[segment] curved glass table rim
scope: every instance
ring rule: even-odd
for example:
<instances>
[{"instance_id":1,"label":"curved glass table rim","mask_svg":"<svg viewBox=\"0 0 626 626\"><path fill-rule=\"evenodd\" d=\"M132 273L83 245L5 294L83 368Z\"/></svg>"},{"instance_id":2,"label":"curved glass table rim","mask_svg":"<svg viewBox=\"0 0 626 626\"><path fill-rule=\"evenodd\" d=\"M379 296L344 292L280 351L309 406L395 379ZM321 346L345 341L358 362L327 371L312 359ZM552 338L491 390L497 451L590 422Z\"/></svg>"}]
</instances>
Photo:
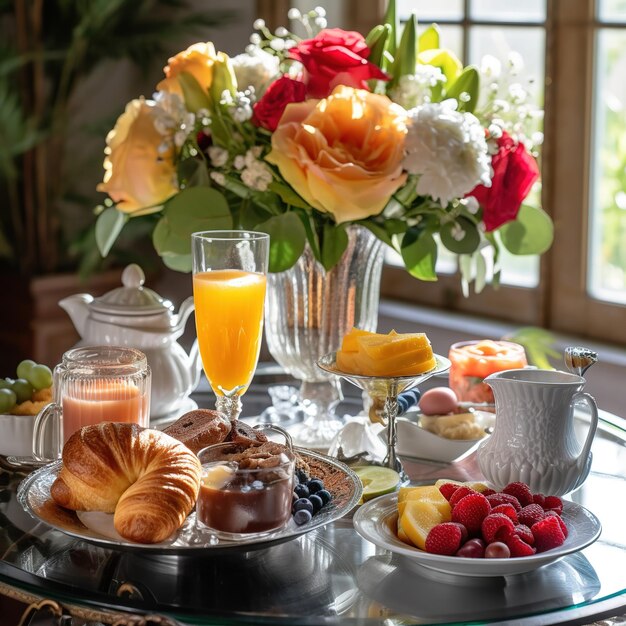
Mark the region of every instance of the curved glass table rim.
<instances>
[{"instance_id":1,"label":"curved glass table rim","mask_svg":"<svg viewBox=\"0 0 626 626\"><path fill-rule=\"evenodd\" d=\"M328 624L441 623L474 620L493 622L515 618L517 623L540 624L573 620L590 622L606 615L626 614L626 580L619 565L626 562L626 543L621 524L626 512L626 422L602 412L600 427L593 446L594 457L590 479L570 497L596 513L603 523L603 535L591 547L527 575L499 579L455 581L428 574L407 560L374 547L356 534L348 517L295 540L266 549L212 558L150 558L91 546L35 522L18 508L14 493L23 475L1 471L0 581L65 603L124 612L163 614L184 624L247 623L307 624L322 621ZM406 469L416 482L431 482L442 476L463 480L480 476L472 456L450 466L404 459ZM448 583L453 583L461 614L444 601L438 604L437 589L449 595ZM581 440L586 428L586 417L578 414L576 422ZM471 598L481 598L477 607Z\"/></svg>"}]
</instances>

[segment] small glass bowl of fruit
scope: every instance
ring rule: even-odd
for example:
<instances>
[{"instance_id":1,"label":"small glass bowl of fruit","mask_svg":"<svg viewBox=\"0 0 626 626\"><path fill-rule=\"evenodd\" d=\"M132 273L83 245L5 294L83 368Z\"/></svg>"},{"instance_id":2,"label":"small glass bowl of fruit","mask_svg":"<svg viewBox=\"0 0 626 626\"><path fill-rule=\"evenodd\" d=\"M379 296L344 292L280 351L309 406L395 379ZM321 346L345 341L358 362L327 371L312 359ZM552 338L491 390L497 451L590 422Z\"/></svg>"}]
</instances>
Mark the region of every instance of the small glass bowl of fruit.
<instances>
[{"instance_id":1,"label":"small glass bowl of fruit","mask_svg":"<svg viewBox=\"0 0 626 626\"><path fill-rule=\"evenodd\" d=\"M0 455L30 456L32 452L32 441L34 421L39 411L53 400L52 387L53 376L50 368L42 364L38 364L31 360L24 360L18 365L15 378L8 377L0 380Z\"/></svg>"}]
</instances>

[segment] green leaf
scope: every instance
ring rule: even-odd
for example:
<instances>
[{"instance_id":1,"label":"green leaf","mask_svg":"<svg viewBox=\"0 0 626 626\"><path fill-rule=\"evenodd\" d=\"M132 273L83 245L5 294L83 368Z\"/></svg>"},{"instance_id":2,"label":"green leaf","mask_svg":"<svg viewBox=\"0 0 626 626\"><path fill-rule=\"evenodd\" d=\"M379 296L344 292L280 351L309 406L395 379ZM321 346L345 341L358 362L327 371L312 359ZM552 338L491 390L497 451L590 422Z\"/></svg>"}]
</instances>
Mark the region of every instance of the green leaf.
<instances>
[{"instance_id":1,"label":"green leaf","mask_svg":"<svg viewBox=\"0 0 626 626\"><path fill-rule=\"evenodd\" d=\"M385 227L378 224L368 220L357 223L371 231L376 237L391 247L393 247L393 242L392 238L385 228Z\"/></svg>"},{"instance_id":2,"label":"green leaf","mask_svg":"<svg viewBox=\"0 0 626 626\"><path fill-rule=\"evenodd\" d=\"M310 209L309 205L294 191L289 187L276 181L272 181L268 186L269 190L276 194L287 204L296 207L308 210Z\"/></svg>"},{"instance_id":3,"label":"green leaf","mask_svg":"<svg viewBox=\"0 0 626 626\"><path fill-rule=\"evenodd\" d=\"M153 245L158 254L163 258L170 256L190 255L191 251L191 238L180 236L173 232L168 221L167 217L162 217L155 227L152 235Z\"/></svg>"},{"instance_id":4,"label":"green leaf","mask_svg":"<svg viewBox=\"0 0 626 626\"><path fill-rule=\"evenodd\" d=\"M392 28L390 24L382 24L374 27L370 32L366 38L366 43L370 50L368 61L380 67L384 64L384 52L386 48L387 38L390 36Z\"/></svg>"},{"instance_id":5,"label":"green leaf","mask_svg":"<svg viewBox=\"0 0 626 626\"><path fill-rule=\"evenodd\" d=\"M304 250L306 243L306 233L302 222L296 213L289 212L271 218L257 226L258 230L270 234L269 272L282 272L293 266Z\"/></svg>"},{"instance_id":6,"label":"green leaf","mask_svg":"<svg viewBox=\"0 0 626 626\"><path fill-rule=\"evenodd\" d=\"M321 244L321 263L326 270L330 270L338 263L346 249L348 242L348 236L343 226L326 223L323 229L323 236Z\"/></svg>"},{"instance_id":7,"label":"green leaf","mask_svg":"<svg viewBox=\"0 0 626 626\"><path fill-rule=\"evenodd\" d=\"M251 190L238 179L234 177L229 176L225 176L224 183L222 186L225 189L233 193L239 197L244 199L251 197Z\"/></svg>"},{"instance_id":8,"label":"green leaf","mask_svg":"<svg viewBox=\"0 0 626 626\"><path fill-rule=\"evenodd\" d=\"M419 53L418 58L419 63L431 65L435 67L439 67L446 78L447 84L454 82L461 73L463 69L463 65L453 52L447 49L433 49L424 51Z\"/></svg>"},{"instance_id":9,"label":"green leaf","mask_svg":"<svg viewBox=\"0 0 626 626\"><path fill-rule=\"evenodd\" d=\"M475 251L478 247L480 243L480 236L476 227L470 220L460 215L456 221L443 224L440 232L440 236L442 243L447 249L456 254L469 254ZM464 234L461 238L453 234L459 230Z\"/></svg>"},{"instance_id":10,"label":"green leaf","mask_svg":"<svg viewBox=\"0 0 626 626\"><path fill-rule=\"evenodd\" d=\"M420 34L418 41L418 47L420 52L432 49L438 49L440 46L440 31L438 25L433 24Z\"/></svg>"},{"instance_id":11,"label":"green leaf","mask_svg":"<svg viewBox=\"0 0 626 626\"><path fill-rule=\"evenodd\" d=\"M401 247L401 254L407 270L411 275L421 280L428 281L437 281L435 267L437 256L437 245L431 233L421 228L413 227L408 229L403 239Z\"/></svg>"},{"instance_id":12,"label":"green leaf","mask_svg":"<svg viewBox=\"0 0 626 626\"><path fill-rule=\"evenodd\" d=\"M385 54L383 56L383 63L382 70L391 70L392 61L397 56L397 45L399 28L400 24L396 9L396 0L389 0L384 18L383 23L390 26L390 31L385 43Z\"/></svg>"},{"instance_id":13,"label":"green leaf","mask_svg":"<svg viewBox=\"0 0 626 626\"><path fill-rule=\"evenodd\" d=\"M393 77L389 84L390 87L394 87L402 76L415 74L417 59L417 18L413 12L406 22L391 72Z\"/></svg>"},{"instance_id":14,"label":"green leaf","mask_svg":"<svg viewBox=\"0 0 626 626\"><path fill-rule=\"evenodd\" d=\"M173 270L185 273L190 273L192 270L192 257L189 253L189 255L170 255L162 257L163 262L165 266Z\"/></svg>"},{"instance_id":15,"label":"green leaf","mask_svg":"<svg viewBox=\"0 0 626 626\"><path fill-rule=\"evenodd\" d=\"M177 236L189 239L192 233L207 230L214 230L231 229L233 225L232 218L228 204L223 194L214 188L204 187L191 187L182 191L169 200L165 204L164 214L167 218L169 227Z\"/></svg>"},{"instance_id":16,"label":"green leaf","mask_svg":"<svg viewBox=\"0 0 626 626\"><path fill-rule=\"evenodd\" d=\"M458 103L458 110L472 113L475 109L479 92L479 72L474 66L468 66L463 71L447 90L446 97L456 99ZM462 93L468 94L469 100L464 101L459 98Z\"/></svg>"},{"instance_id":17,"label":"green leaf","mask_svg":"<svg viewBox=\"0 0 626 626\"><path fill-rule=\"evenodd\" d=\"M548 250L552 244L554 233L554 226L550 217L540 208L523 204L520 208L516 220L507 223L497 229L504 247L513 254L522 255L542 254Z\"/></svg>"},{"instance_id":18,"label":"green leaf","mask_svg":"<svg viewBox=\"0 0 626 626\"><path fill-rule=\"evenodd\" d=\"M211 105L211 101L208 92L205 91L192 74L183 71L179 73L177 77L182 90L186 108L190 111L194 113L201 109L209 109Z\"/></svg>"},{"instance_id":19,"label":"green leaf","mask_svg":"<svg viewBox=\"0 0 626 626\"><path fill-rule=\"evenodd\" d=\"M106 257L129 218L126 214L114 208L107 208L99 215L96 224L95 233L97 245L102 257Z\"/></svg>"}]
</instances>

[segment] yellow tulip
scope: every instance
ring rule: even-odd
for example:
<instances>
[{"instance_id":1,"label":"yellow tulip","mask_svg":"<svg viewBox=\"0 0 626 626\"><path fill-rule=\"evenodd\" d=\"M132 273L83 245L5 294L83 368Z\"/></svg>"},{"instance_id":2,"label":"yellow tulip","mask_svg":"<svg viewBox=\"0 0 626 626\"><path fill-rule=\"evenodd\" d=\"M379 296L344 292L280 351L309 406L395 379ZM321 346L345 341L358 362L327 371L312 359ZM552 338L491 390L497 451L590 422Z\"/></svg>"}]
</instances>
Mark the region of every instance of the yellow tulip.
<instances>
[{"instance_id":1,"label":"yellow tulip","mask_svg":"<svg viewBox=\"0 0 626 626\"><path fill-rule=\"evenodd\" d=\"M157 90L175 93L182 97L184 96L182 87L178 79L179 75L183 72L190 75L195 79L202 89L206 93L211 86L213 78L213 66L218 57L212 42L205 43L196 43L168 60L168 64L164 69L165 77L157 86Z\"/></svg>"}]
</instances>

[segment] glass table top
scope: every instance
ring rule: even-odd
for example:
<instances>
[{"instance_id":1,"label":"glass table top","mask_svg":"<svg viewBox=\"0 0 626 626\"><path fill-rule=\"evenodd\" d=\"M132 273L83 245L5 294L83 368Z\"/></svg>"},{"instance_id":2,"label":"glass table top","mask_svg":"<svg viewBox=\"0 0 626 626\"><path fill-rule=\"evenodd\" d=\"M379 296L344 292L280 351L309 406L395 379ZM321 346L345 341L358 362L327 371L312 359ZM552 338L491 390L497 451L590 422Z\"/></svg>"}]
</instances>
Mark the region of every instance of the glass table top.
<instances>
[{"instance_id":1,"label":"glass table top","mask_svg":"<svg viewBox=\"0 0 626 626\"><path fill-rule=\"evenodd\" d=\"M593 447L592 472L583 486L569 497L598 515L604 529L598 541L587 548L527 574L487 579L461 578L429 571L399 555L393 555L362 539L354 530L350 515L289 542L257 550L197 556L152 556L101 548L72 538L31 519L16 501L16 489L26 474L0 468L0 581L52 599L104 609L157 613L187 624L315 624L392 625L471 622L495 622L515 619L517 623L544 624L568 621L591 622L604 616L626 613L626 536L623 531L626 514L626 422L603 412ZM415 483L429 483L440 477L464 480L481 478L473 455L457 463L446 464L404 459L405 469ZM244 405L251 412L256 401L267 404L266 386L254 385ZM360 400L357 396L346 399L346 412L357 413ZM212 407L211 398L201 392L195 396L200 406ZM575 420L582 440L587 424L584 413Z\"/></svg>"}]
</instances>

